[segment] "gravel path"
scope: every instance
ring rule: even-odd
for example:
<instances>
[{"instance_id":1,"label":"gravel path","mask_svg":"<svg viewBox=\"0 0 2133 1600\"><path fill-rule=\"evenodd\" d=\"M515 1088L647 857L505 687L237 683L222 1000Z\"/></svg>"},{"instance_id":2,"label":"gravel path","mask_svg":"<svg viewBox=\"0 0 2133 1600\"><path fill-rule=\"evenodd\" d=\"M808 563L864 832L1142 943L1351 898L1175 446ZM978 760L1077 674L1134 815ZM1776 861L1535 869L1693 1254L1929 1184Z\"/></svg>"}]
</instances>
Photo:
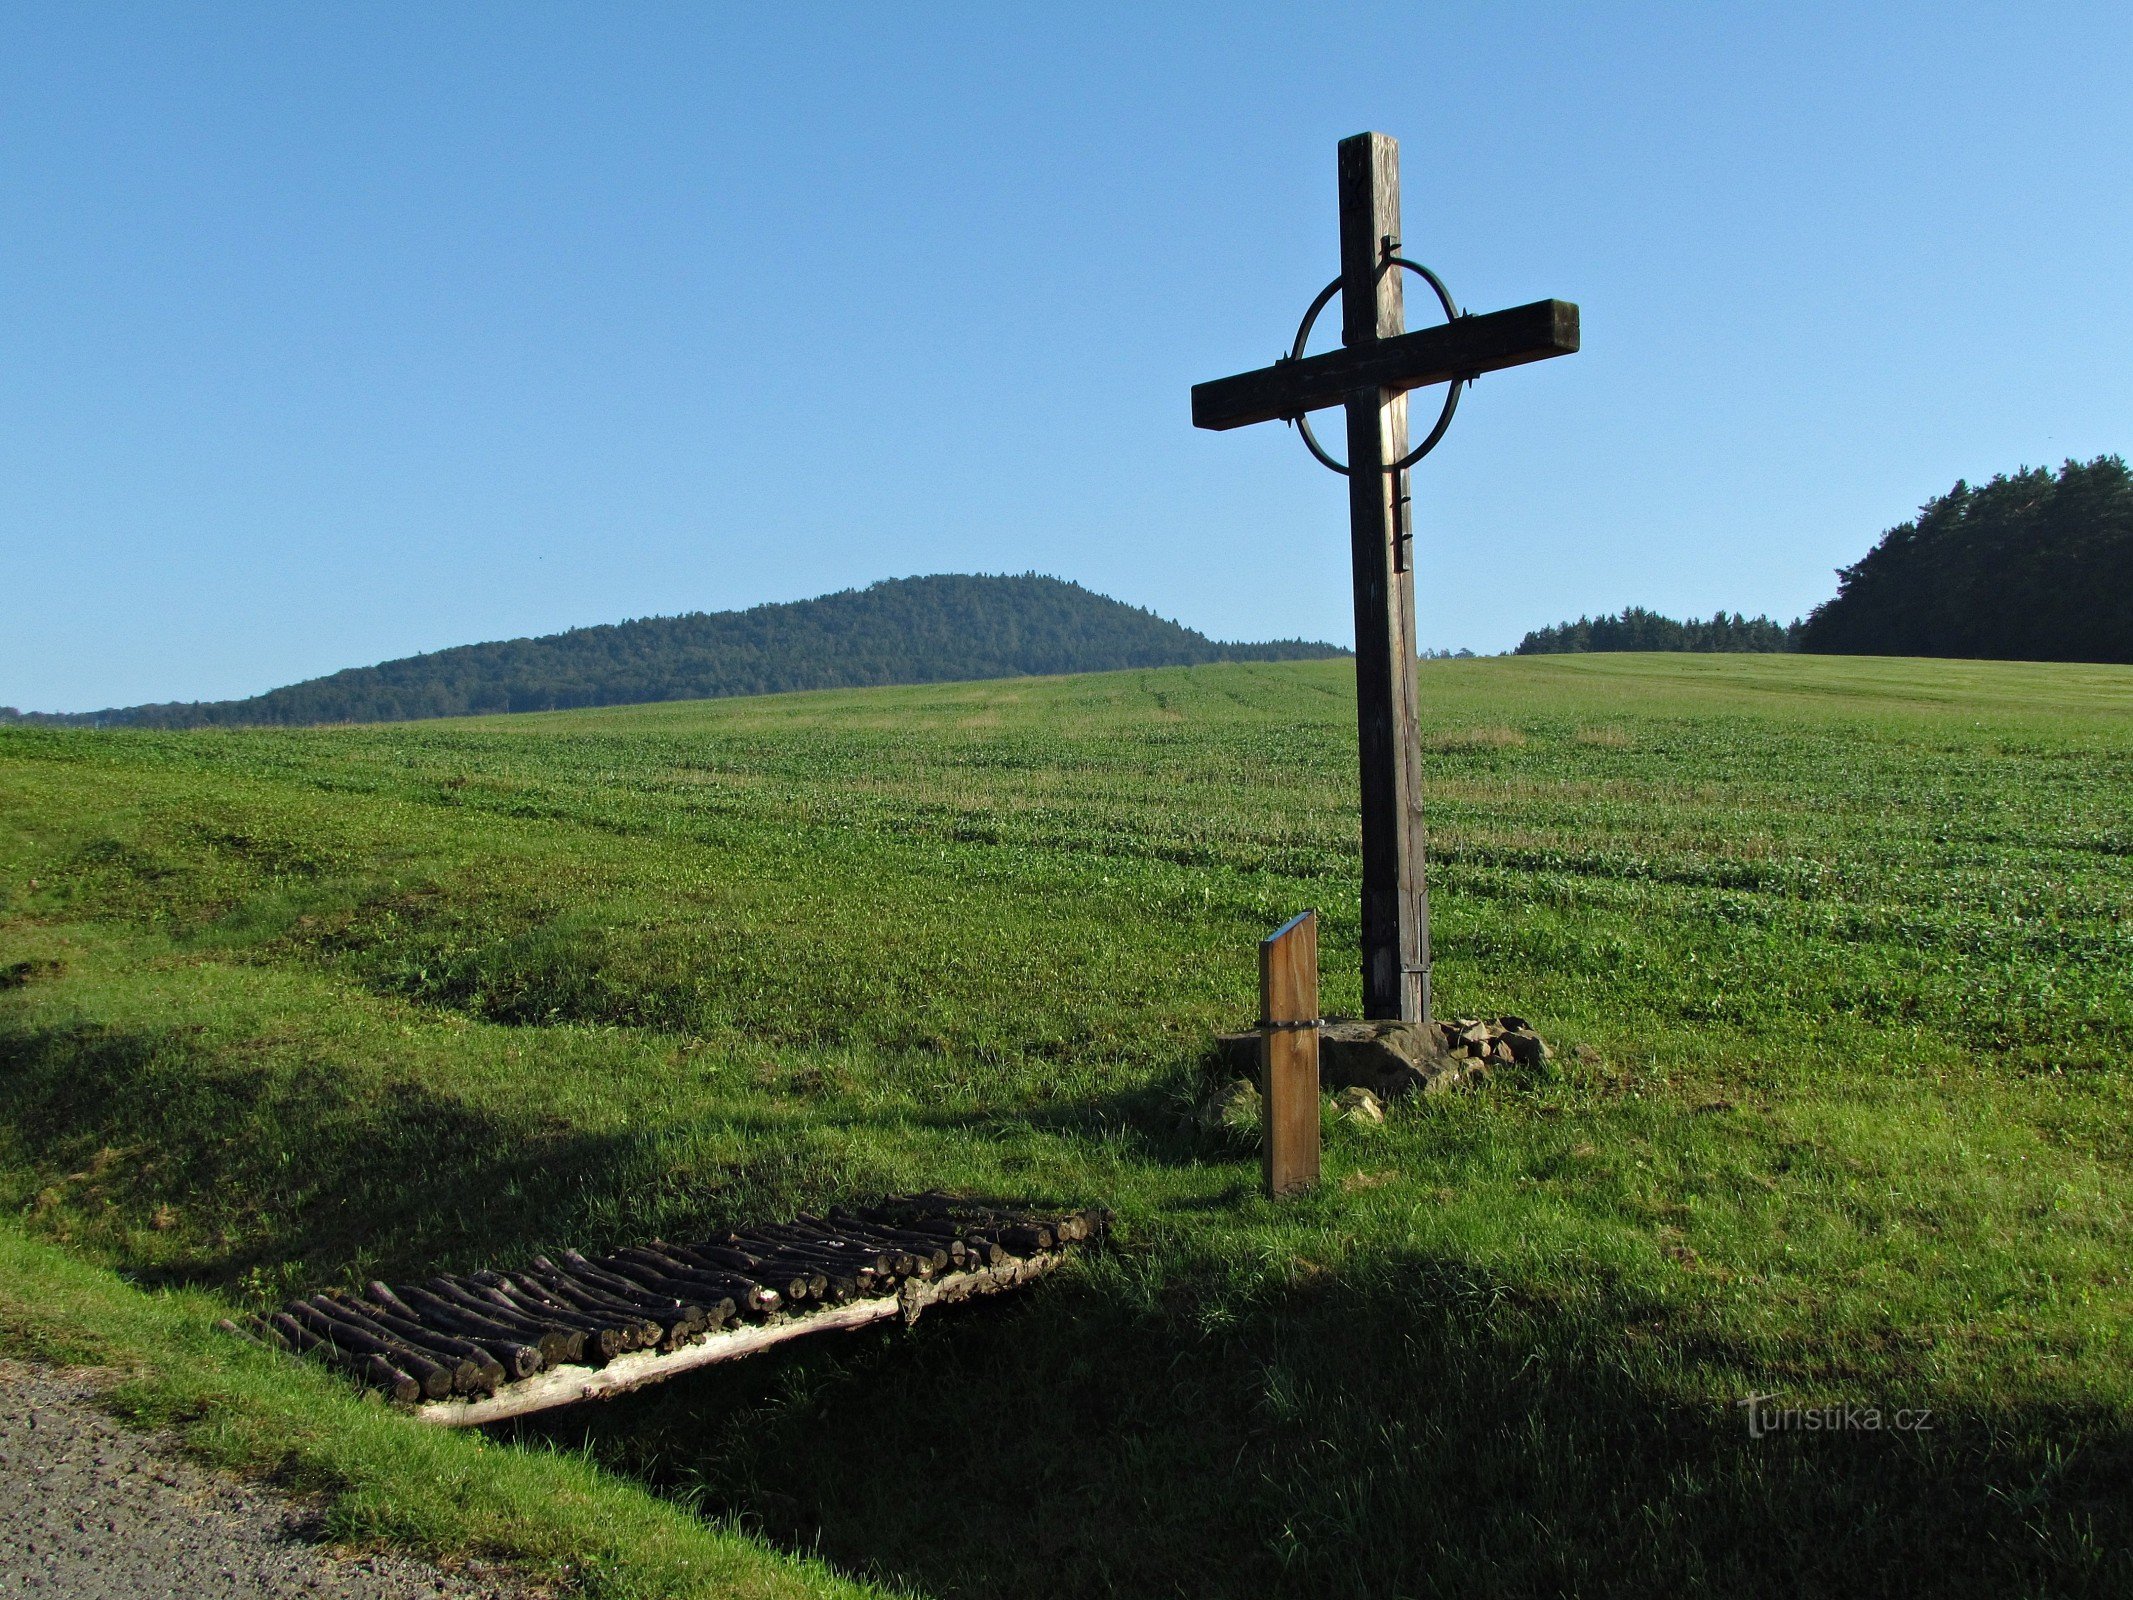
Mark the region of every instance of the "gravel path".
<instances>
[{"instance_id":1,"label":"gravel path","mask_svg":"<svg viewBox=\"0 0 2133 1600\"><path fill-rule=\"evenodd\" d=\"M97 1600L161 1600L165 1597L234 1597L238 1600L396 1600L440 1596L461 1600L521 1600L525 1592L395 1555L344 1556L313 1542L314 1510L255 1484L215 1475L149 1435L127 1431L95 1408L84 1375L0 1361L0 1596L85 1597Z\"/></svg>"}]
</instances>

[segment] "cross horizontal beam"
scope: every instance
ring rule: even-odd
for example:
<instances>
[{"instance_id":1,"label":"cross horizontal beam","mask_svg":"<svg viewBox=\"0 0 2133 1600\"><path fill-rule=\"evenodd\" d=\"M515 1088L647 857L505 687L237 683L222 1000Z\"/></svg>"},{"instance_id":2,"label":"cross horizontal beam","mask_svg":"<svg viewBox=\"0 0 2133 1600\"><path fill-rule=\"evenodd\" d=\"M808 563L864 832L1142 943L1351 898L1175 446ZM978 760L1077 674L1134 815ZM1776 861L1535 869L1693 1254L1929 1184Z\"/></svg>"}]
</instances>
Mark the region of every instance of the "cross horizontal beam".
<instances>
[{"instance_id":1,"label":"cross horizontal beam","mask_svg":"<svg viewBox=\"0 0 2133 1600\"><path fill-rule=\"evenodd\" d=\"M1463 317L1428 328L1196 385L1191 389L1194 426L1219 431L1339 405L1353 392L1372 389L1407 390L1577 352L1581 346L1577 305L1551 299L1484 315Z\"/></svg>"}]
</instances>

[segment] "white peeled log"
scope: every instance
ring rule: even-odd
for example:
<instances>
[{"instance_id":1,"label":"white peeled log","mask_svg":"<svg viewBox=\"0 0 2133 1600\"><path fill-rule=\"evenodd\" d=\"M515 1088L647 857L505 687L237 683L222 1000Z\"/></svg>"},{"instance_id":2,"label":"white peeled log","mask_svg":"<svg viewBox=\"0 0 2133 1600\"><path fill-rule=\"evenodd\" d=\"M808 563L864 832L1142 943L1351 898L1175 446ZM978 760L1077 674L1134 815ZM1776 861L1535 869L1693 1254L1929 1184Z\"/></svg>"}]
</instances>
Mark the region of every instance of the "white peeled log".
<instances>
[{"instance_id":1,"label":"white peeled log","mask_svg":"<svg viewBox=\"0 0 2133 1600\"><path fill-rule=\"evenodd\" d=\"M893 1294L853 1301L804 1315L776 1317L764 1323L724 1328L669 1351L643 1350L619 1355L600 1368L563 1364L501 1387L490 1396L442 1400L408 1408L412 1417L441 1426L476 1426L572 1404L607 1399L707 1366L748 1356L786 1341L816 1333L856 1328L896 1318L912 1323L928 1305L954 1302L1011 1289L1046 1273L1065 1258L1059 1253L1004 1260L997 1266L948 1273L931 1280L909 1279Z\"/></svg>"}]
</instances>

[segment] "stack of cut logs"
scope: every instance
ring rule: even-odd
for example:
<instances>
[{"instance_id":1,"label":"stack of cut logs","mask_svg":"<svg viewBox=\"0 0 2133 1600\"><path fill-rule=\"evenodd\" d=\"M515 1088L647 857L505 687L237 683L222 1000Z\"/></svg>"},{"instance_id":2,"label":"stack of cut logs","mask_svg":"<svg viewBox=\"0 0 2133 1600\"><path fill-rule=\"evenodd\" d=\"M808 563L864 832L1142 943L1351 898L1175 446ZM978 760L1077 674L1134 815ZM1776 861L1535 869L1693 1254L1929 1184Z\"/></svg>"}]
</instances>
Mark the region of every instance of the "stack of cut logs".
<instances>
[{"instance_id":1,"label":"stack of cut logs","mask_svg":"<svg viewBox=\"0 0 2133 1600\"><path fill-rule=\"evenodd\" d=\"M894 1298L909 1284L988 1272L1016 1282L1021 1268L1100 1235L1106 1223L1102 1211L1038 1212L930 1193L725 1233L686 1246L657 1240L593 1259L568 1249L508 1273L487 1270L394 1285L373 1281L361 1295L333 1290L293 1301L239 1331L325 1361L364 1384L407 1404L493 1394L500 1387L562 1365L598 1367L629 1351L673 1351L734 1324L800 1320L854 1300Z\"/></svg>"}]
</instances>

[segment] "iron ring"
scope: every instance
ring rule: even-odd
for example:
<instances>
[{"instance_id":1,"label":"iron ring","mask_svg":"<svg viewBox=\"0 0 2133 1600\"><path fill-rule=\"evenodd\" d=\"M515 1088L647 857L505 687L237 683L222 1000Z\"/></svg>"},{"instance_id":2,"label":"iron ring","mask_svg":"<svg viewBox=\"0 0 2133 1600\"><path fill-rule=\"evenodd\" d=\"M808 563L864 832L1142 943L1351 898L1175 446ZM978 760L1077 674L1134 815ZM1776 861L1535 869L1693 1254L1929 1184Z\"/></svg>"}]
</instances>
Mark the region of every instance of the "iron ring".
<instances>
[{"instance_id":1,"label":"iron ring","mask_svg":"<svg viewBox=\"0 0 2133 1600\"><path fill-rule=\"evenodd\" d=\"M1383 468L1389 475L1404 472L1433 449L1449 428L1464 381L1453 379L1436 423L1421 443L1398 461ZM1405 268L1424 278L1434 290L1449 322L1461 315L1445 284L1431 269L1406 258L1388 255L1380 265L1380 272L1391 267ZM1288 360L1301 361L1306 343L1318 316L1340 288L1343 280L1337 277L1313 299L1300 325ZM1349 475L1349 467L1333 459L1317 442L1306 413L1292 419L1311 453L1321 464L1342 475Z\"/></svg>"}]
</instances>

